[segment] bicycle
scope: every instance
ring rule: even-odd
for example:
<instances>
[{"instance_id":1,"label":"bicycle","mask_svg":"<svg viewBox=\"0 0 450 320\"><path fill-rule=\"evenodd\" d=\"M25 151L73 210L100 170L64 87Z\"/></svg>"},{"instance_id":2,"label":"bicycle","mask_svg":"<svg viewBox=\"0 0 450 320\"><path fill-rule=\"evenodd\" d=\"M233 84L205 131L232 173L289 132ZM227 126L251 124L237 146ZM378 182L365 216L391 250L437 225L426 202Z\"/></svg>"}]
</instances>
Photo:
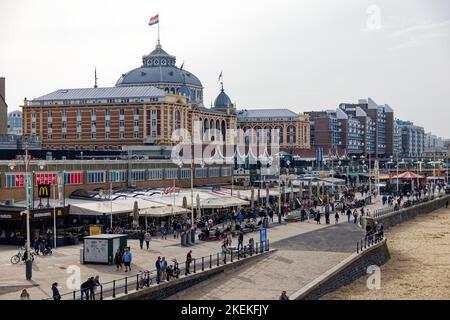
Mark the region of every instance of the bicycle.
<instances>
[{"instance_id":1,"label":"bicycle","mask_svg":"<svg viewBox=\"0 0 450 320\"><path fill-rule=\"evenodd\" d=\"M20 248L17 254L12 256L10 260L12 264L16 264L23 260L24 260L25 253L25 249L24 248ZM30 256L32 261L34 261L35 255L34 253L30 251Z\"/></svg>"},{"instance_id":2,"label":"bicycle","mask_svg":"<svg viewBox=\"0 0 450 320\"><path fill-rule=\"evenodd\" d=\"M152 280L150 276L150 271L141 271L140 274L141 275L140 278L138 285L139 289L143 289L145 285L145 287L150 287L152 283Z\"/></svg>"}]
</instances>

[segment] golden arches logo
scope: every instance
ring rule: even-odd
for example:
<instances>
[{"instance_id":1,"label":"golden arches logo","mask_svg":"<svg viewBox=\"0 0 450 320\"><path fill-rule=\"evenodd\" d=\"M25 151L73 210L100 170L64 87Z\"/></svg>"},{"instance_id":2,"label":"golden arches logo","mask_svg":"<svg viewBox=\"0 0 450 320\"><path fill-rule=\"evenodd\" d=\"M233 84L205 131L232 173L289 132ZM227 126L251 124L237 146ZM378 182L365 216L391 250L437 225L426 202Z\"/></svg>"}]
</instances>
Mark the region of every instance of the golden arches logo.
<instances>
[{"instance_id":1,"label":"golden arches logo","mask_svg":"<svg viewBox=\"0 0 450 320\"><path fill-rule=\"evenodd\" d=\"M50 186L48 185L39 185L38 188L38 197L50 197Z\"/></svg>"}]
</instances>

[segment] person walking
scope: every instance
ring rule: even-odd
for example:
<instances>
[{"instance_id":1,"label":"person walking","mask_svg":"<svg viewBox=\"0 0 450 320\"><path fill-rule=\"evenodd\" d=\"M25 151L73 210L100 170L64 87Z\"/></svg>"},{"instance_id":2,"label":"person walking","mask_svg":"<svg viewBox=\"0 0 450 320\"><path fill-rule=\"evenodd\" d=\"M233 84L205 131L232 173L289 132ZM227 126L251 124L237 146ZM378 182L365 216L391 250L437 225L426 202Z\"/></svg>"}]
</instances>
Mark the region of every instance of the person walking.
<instances>
[{"instance_id":1,"label":"person walking","mask_svg":"<svg viewBox=\"0 0 450 320\"><path fill-rule=\"evenodd\" d=\"M156 279L156 283L159 284L161 280L161 258L159 255L155 263L156 273L157 271Z\"/></svg>"},{"instance_id":2,"label":"person walking","mask_svg":"<svg viewBox=\"0 0 450 320\"><path fill-rule=\"evenodd\" d=\"M132 255L129 249L130 248L125 248L125 251L122 257L122 261L124 262L125 268L125 272L131 271L131 267Z\"/></svg>"},{"instance_id":3,"label":"person walking","mask_svg":"<svg viewBox=\"0 0 450 320\"><path fill-rule=\"evenodd\" d=\"M289 296L288 298L287 293L286 291L282 291L282 292L279 298L280 301L284 301L289 300Z\"/></svg>"},{"instance_id":4,"label":"person walking","mask_svg":"<svg viewBox=\"0 0 450 320\"><path fill-rule=\"evenodd\" d=\"M161 277L162 281L165 281L167 278L167 270L168 264L165 258L166 257L162 257L160 265L161 265Z\"/></svg>"},{"instance_id":5,"label":"person walking","mask_svg":"<svg viewBox=\"0 0 450 320\"><path fill-rule=\"evenodd\" d=\"M81 296L81 300L89 300L89 293L90 279L87 280L81 284L80 289Z\"/></svg>"},{"instance_id":6,"label":"person walking","mask_svg":"<svg viewBox=\"0 0 450 320\"><path fill-rule=\"evenodd\" d=\"M95 300L95 295L98 290L98 289L101 285L99 280L99 276L98 275L94 278L90 278L92 279L91 287L90 290L91 300Z\"/></svg>"},{"instance_id":7,"label":"person walking","mask_svg":"<svg viewBox=\"0 0 450 320\"><path fill-rule=\"evenodd\" d=\"M356 209L353 211L354 223L355 225L357 222L358 215L358 211Z\"/></svg>"},{"instance_id":8,"label":"person walking","mask_svg":"<svg viewBox=\"0 0 450 320\"><path fill-rule=\"evenodd\" d=\"M30 296L26 289L23 289L20 296L20 300L30 300Z\"/></svg>"},{"instance_id":9,"label":"person walking","mask_svg":"<svg viewBox=\"0 0 450 320\"><path fill-rule=\"evenodd\" d=\"M335 215L335 224L338 224L339 222L339 220L340 216L338 212L336 212Z\"/></svg>"},{"instance_id":10,"label":"person walking","mask_svg":"<svg viewBox=\"0 0 450 320\"><path fill-rule=\"evenodd\" d=\"M317 224L321 224L320 219L321 219L321 215L319 209L316 213L315 219Z\"/></svg>"},{"instance_id":11,"label":"person walking","mask_svg":"<svg viewBox=\"0 0 450 320\"><path fill-rule=\"evenodd\" d=\"M167 231L165 226L164 223L161 223L160 229L161 235L161 239L163 240L167 239Z\"/></svg>"},{"instance_id":12,"label":"person walking","mask_svg":"<svg viewBox=\"0 0 450 320\"><path fill-rule=\"evenodd\" d=\"M117 249L116 253L115 254L115 262L117 269L118 271L120 266L120 270L122 270L122 253L120 249L121 248Z\"/></svg>"},{"instance_id":13,"label":"person walking","mask_svg":"<svg viewBox=\"0 0 450 320\"><path fill-rule=\"evenodd\" d=\"M186 275L190 274L190 265L192 261L192 250L190 250L187 255L186 258Z\"/></svg>"},{"instance_id":14,"label":"person walking","mask_svg":"<svg viewBox=\"0 0 450 320\"><path fill-rule=\"evenodd\" d=\"M151 240L151 235L149 231L147 230L149 229L147 229L144 235L144 240L146 244L146 249L149 250L149 244Z\"/></svg>"},{"instance_id":15,"label":"person walking","mask_svg":"<svg viewBox=\"0 0 450 320\"><path fill-rule=\"evenodd\" d=\"M231 246L232 242L232 235L231 228L228 228L226 235L227 241L227 246Z\"/></svg>"},{"instance_id":16,"label":"person walking","mask_svg":"<svg viewBox=\"0 0 450 320\"><path fill-rule=\"evenodd\" d=\"M222 260L224 264L226 264L226 260L227 248L225 240L222 244L221 248Z\"/></svg>"},{"instance_id":17,"label":"person walking","mask_svg":"<svg viewBox=\"0 0 450 320\"><path fill-rule=\"evenodd\" d=\"M35 254L38 255L39 255L39 238L37 237L35 237L33 245L34 251L35 249Z\"/></svg>"},{"instance_id":18,"label":"person walking","mask_svg":"<svg viewBox=\"0 0 450 320\"><path fill-rule=\"evenodd\" d=\"M61 296L57 287L58 287L58 283L56 282L52 284L52 288L51 286L53 300L61 300Z\"/></svg>"},{"instance_id":19,"label":"person walking","mask_svg":"<svg viewBox=\"0 0 450 320\"><path fill-rule=\"evenodd\" d=\"M139 241L140 248L141 250L143 249L143 245L145 236L145 232L144 234L143 230L140 230L139 235L138 233Z\"/></svg>"},{"instance_id":20,"label":"person walking","mask_svg":"<svg viewBox=\"0 0 450 320\"><path fill-rule=\"evenodd\" d=\"M242 230L239 230L238 237L238 243L237 250L239 251L243 249L244 234Z\"/></svg>"},{"instance_id":21,"label":"person walking","mask_svg":"<svg viewBox=\"0 0 450 320\"><path fill-rule=\"evenodd\" d=\"M348 208L346 212L347 216L348 223L351 223L351 217L352 213L350 208Z\"/></svg>"}]
</instances>

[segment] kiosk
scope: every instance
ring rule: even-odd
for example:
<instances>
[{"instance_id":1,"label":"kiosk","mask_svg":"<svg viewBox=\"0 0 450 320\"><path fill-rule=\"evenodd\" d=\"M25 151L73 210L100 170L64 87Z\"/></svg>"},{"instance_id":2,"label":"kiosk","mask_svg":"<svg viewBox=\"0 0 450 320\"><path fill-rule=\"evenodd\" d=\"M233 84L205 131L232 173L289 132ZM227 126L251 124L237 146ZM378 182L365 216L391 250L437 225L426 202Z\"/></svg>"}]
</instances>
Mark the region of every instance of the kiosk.
<instances>
[{"instance_id":1,"label":"kiosk","mask_svg":"<svg viewBox=\"0 0 450 320\"><path fill-rule=\"evenodd\" d=\"M127 240L128 236L124 234L100 234L98 235L89 236L83 238L84 242L83 249L83 257L82 262L88 264L114 264L114 257L117 249L127 247Z\"/></svg>"}]
</instances>

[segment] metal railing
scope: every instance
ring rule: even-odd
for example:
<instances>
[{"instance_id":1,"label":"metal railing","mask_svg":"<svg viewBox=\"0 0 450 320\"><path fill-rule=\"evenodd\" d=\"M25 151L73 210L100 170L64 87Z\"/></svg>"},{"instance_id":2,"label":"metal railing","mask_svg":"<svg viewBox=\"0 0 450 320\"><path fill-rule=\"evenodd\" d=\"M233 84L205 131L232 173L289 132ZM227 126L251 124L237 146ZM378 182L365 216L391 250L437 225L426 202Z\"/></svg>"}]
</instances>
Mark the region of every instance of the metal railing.
<instances>
[{"instance_id":1,"label":"metal railing","mask_svg":"<svg viewBox=\"0 0 450 320\"><path fill-rule=\"evenodd\" d=\"M384 233L384 232L377 231L377 232L367 235L359 240L356 244L356 253L358 253L362 252L366 249L380 242L385 238Z\"/></svg>"},{"instance_id":2,"label":"metal railing","mask_svg":"<svg viewBox=\"0 0 450 320\"><path fill-rule=\"evenodd\" d=\"M107 298L114 298L120 295L127 294L132 291L137 291L171 281L174 279L186 277L191 274L196 274L247 258L268 252L270 244L268 240L261 243L257 242L252 245L248 244L239 250L235 248L228 248L226 252L219 252L197 258L193 258L191 262L186 261L179 263L174 259L170 265L173 271L177 265L178 269L177 275L167 277L167 269L164 274L161 270L158 275L157 269L141 271L137 274L118 279L100 284L92 294L89 289L81 290L75 290L61 295L61 300L103 300ZM49 297L43 300L52 300L54 297Z\"/></svg>"}]
</instances>

